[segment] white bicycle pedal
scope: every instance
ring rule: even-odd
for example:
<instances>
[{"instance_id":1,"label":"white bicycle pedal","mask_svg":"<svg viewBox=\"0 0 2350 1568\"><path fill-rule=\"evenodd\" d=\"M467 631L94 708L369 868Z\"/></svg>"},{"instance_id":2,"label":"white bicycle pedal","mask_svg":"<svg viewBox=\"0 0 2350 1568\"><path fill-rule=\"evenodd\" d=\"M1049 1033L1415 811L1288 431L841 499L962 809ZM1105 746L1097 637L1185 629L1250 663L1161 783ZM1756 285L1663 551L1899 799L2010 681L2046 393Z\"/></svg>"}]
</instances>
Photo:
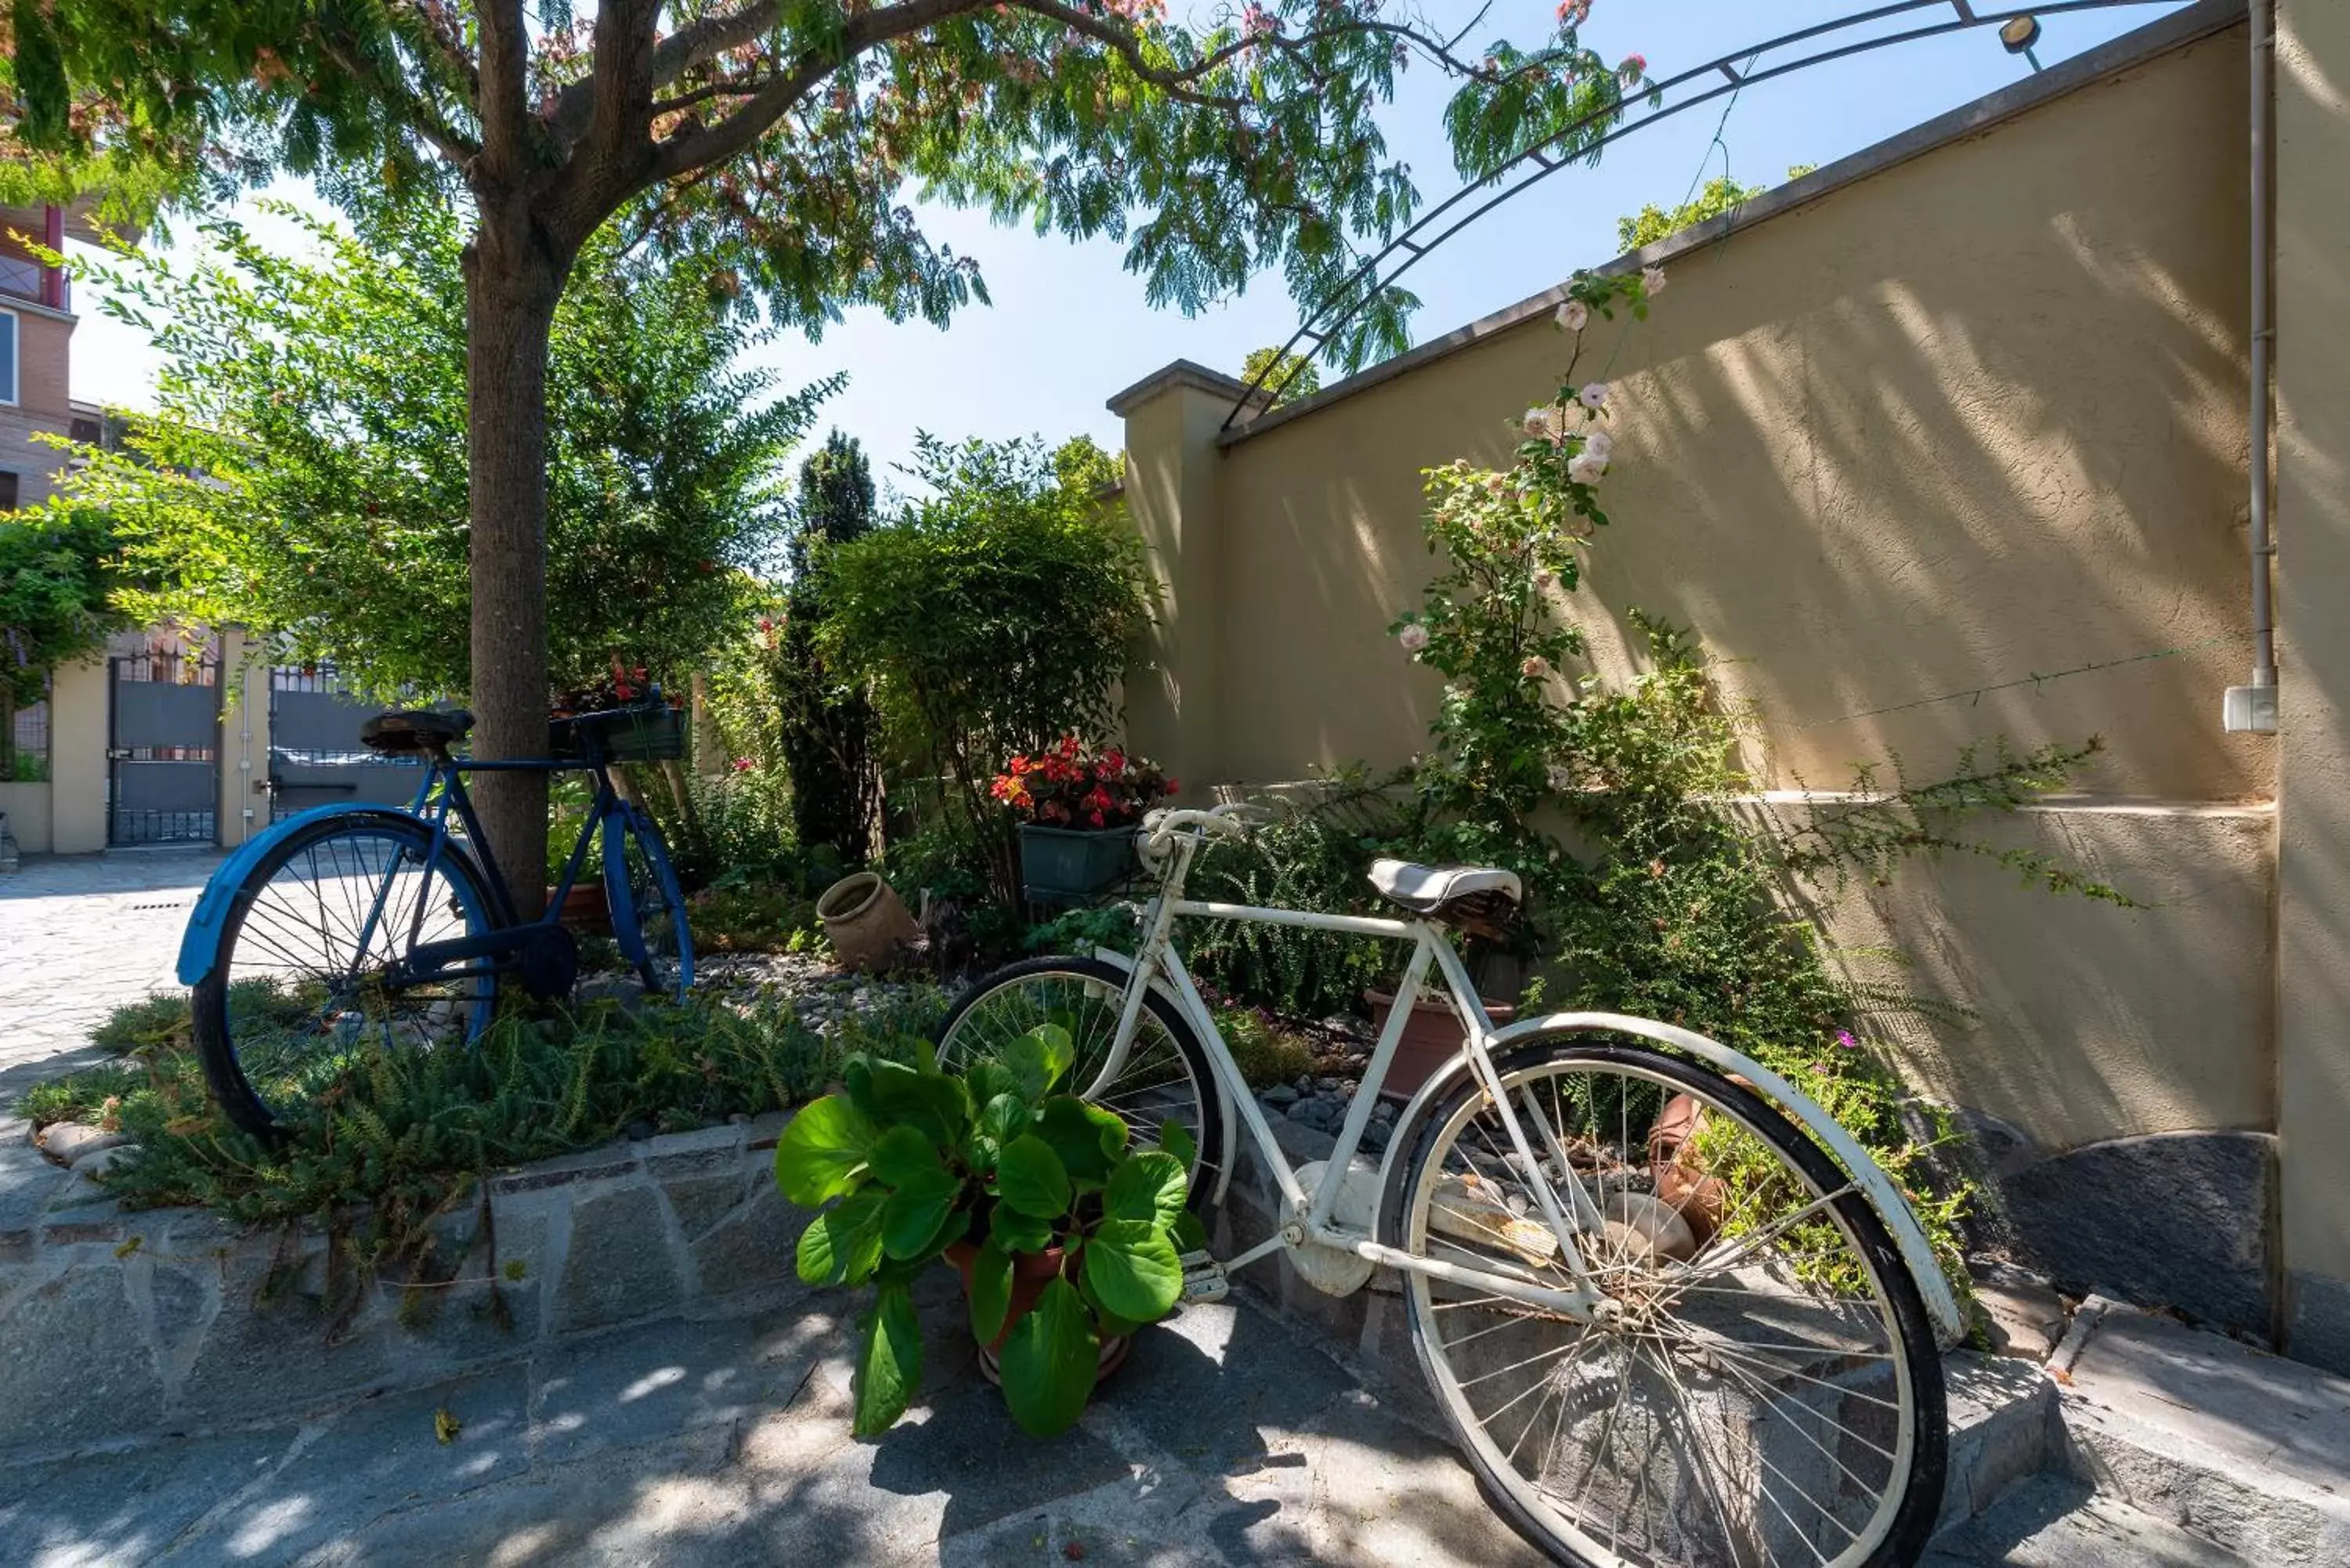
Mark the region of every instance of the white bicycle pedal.
<instances>
[{"instance_id":1,"label":"white bicycle pedal","mask_svg":"<svg viewBox=\"0 0 2350 1568\"><path fill-rule=\"evenodd\" d=\"M1181 1300L1190 1303L1205 1303L1222 1300L1229 1293L1229 1282L1222 1264L1202 1250L1183 1253L1179 1261L1183 1275Z\"/></svg>"}]
</instances>

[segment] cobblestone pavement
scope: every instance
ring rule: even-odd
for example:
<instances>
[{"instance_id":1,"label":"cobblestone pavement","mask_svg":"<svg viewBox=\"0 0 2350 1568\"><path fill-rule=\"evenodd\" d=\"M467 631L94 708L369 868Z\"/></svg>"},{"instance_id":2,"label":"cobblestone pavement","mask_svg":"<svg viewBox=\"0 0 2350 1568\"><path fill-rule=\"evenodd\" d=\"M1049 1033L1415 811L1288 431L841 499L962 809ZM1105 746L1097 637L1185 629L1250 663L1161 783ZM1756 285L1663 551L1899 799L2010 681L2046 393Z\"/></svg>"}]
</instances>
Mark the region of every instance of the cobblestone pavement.
<instances>
[{"instance_id":1,"label":"cobblestone pavement","mask_svg":"<svg viewBox=\"0 0 2350 1568\"><path fill-rule=\"evenodd\" d=\"M87 1045L88 1032L116 1006L175 984L172 972L182 931L203 884L224 857L219 850L154 849L86 856L30 857L16 874L0 877L0 1105L38 1077L94 1059Z\"/></svg>"},{"instance_id":2,"label":"cobblestone pavement","mask_svg":"<svg viewBox=\"0 0 2350 1568\"><path fill-rule=\"evenodd\" d=\"M951 1275L933 1270L925 1294L926 1395L900 1425L874 1442L850 1437L847 1294L820 1292L764 1316L644 1324L434 1386L251 1427L0 1471L0 1533L13 1568L265 1563L329 1568L453 1564L1347 1564L1371 1568L1518 1568L1542 1561L1485 1508L1467 1470L1381 1384L1350 1371L1285 1323L1243 1299L1188 1309L1139 1336L1134 1353L1075 1431L1041 1444L1019 1433L977 1369L962 1298Z\"/></svg>"}]
</instances>

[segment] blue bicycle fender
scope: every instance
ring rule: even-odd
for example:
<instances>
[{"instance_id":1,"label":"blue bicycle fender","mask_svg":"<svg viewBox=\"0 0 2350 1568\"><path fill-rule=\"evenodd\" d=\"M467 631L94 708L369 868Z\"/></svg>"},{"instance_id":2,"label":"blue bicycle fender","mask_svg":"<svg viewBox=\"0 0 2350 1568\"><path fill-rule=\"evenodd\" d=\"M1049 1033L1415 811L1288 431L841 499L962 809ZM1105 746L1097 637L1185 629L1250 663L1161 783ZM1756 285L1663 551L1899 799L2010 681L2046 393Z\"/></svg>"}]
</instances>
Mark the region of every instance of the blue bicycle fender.
<instances>
[{"instance_id":1,"label":"blue bicycle fender","mask_svg":"<svg viewBox=\"0 0 2350 1568\"><path fill-rule=\"evenodd\" d=\"M260 860L293 833L325 818L359 815L390 818L413 825L417 819L410 814L378 805L338 802L316 807L271 826L232 854L207 882L184 932L177 962L177 978L181 983L193 988L208 978L216 966L226 915L239 888Z\"/></svg>"}]
</instances>

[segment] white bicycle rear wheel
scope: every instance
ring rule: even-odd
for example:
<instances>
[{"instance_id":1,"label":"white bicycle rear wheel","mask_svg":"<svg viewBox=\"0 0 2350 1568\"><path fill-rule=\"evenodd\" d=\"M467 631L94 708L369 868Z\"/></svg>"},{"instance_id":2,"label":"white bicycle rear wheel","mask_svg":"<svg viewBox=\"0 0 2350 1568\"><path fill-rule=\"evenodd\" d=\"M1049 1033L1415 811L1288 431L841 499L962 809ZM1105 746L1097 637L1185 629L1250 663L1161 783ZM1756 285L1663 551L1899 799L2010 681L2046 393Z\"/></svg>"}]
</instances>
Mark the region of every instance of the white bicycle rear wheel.
<instances>
[{"instance_id":1,"label":"white bicycle rear wheel","mask_svg":"<svg viewBox=\"0 0 2350 1568\"><path fill-rule=\"evenodd\" d=\"M1382 1210L1388 1243L1417 1255L1503 1269L1569 1289L1574 1278L1543 1218L1534 1181L1548 1182L1565 1210L1571 1180L1612 1223L1579 1240L1586 1267L1612 1306L1586 1324L1407 1272L1412 1336L1439 1404L1490 1495L1524 1535L1562 1561L1595 1568L1891 1568L1915 1561L1939 1512L1947 1442L1939 1360L1921 1299L1881 1220L1829 1158L1758 1096L1710 1072L1648 1048L1583 1041L1528 1044L1499 1063L1504 1089L1537 1158L1534 1168L1514 1153L1492 1099L1466 1079L1406 1133L1412 1153Z\"/></svg>"}]
</instances>

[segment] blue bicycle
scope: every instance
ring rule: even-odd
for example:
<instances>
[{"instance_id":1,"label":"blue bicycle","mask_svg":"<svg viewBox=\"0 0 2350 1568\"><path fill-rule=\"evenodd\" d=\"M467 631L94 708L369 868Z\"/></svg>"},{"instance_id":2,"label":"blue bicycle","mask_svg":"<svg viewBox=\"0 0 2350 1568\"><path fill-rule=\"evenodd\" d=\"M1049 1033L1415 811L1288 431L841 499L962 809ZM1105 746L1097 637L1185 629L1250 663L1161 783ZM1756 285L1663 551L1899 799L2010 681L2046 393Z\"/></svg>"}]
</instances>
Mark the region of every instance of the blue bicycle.
<instances>
[{"instance_id":1,"label":"blue bicycle","mask_svg":"<svg viewBox=\"0 0 2350 1568\"><path fill-rule=\"evenodd\" d=\"M361 740L381 755L421 757L428 765L407 809L353 803L323 805L275 825L232 856L205 887L182 940L177 975L192 991L194 1040L213 1096L234 1124L263 1137L277 1136L289 1111L317 1097L371 1050L434 1050L473 1042L494 1017L502 985L510 981L536 1000L567 996L579 974L579 947L559 915L599 838L605 898L618 954L652 996L681 999L693 979L693 958L681 890L658 831L641 808L614 789L611 763L681 754L681 716L656 704L555 720L556 757L489 761L451 755L473 722L465 711L391 711L368 721ZM588 772L594 797L545 916L523 922L463 784L465 772Z\"/></svg>"}]
</instances>

